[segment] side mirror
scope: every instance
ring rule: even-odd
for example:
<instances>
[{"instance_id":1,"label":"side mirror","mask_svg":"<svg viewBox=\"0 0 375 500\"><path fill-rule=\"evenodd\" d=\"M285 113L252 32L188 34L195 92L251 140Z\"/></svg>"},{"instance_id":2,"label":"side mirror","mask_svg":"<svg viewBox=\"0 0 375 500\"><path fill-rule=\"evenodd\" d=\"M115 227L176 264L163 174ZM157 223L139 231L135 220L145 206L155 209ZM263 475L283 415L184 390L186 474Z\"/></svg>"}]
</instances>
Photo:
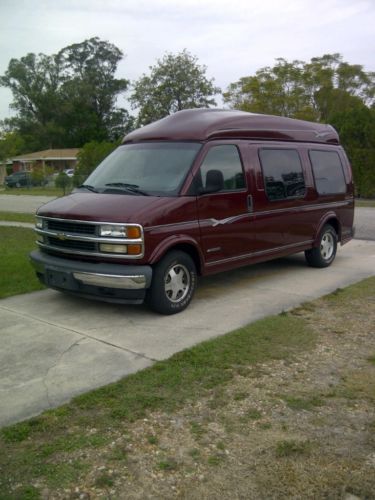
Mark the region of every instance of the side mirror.
<instances>
[{"instance_id":1,"label":"side mirror","mask_svg":"<svg viewBox=\"0 0 375 500\"><path fill-rule=\"evenodd\" d=\"M197 190L197 194L199 195L215 193L220 191L221 190L221 186L217 185L212 185L212 184L205 187L199 187Z\"/></svg>"}]
</instances>

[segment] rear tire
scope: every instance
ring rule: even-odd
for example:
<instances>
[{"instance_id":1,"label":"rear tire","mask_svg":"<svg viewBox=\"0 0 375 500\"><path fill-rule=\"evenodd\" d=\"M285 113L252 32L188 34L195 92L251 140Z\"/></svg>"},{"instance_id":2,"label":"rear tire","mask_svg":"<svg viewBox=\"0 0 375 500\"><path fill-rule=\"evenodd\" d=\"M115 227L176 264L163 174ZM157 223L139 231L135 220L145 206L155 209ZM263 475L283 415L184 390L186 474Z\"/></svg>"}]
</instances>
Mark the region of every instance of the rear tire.
<instances>
[{"instance_id":1,"label":"rear tire","mask_svg":"<svg viewBox=\"0 0 375 500\"><path fill-rule=\"evenodd\" d=\"M158 264L154 268L152 282L151 286L147 294L146 300L149 306L155 311L162 314L169 315L183 311L189 304L196 288L197 278L195 263L189 255L181 251L171 251L164 256Z\"/></svg>"},{"instance_id":2,"label":"rear tire","mask_svg":"<svg viewBox=\"0 0 375 500\"><path fill-rule=\"evenodd\" d=\"M319 242L319 246L313 248L309 250L305 251L305 257L308 264L312 267L321 268L328 267L332 263L335 258L337 250L337 242L338 238L335 229L331 225L327 224L323 228L321 232Z\"/></svg>"}]
</instances>

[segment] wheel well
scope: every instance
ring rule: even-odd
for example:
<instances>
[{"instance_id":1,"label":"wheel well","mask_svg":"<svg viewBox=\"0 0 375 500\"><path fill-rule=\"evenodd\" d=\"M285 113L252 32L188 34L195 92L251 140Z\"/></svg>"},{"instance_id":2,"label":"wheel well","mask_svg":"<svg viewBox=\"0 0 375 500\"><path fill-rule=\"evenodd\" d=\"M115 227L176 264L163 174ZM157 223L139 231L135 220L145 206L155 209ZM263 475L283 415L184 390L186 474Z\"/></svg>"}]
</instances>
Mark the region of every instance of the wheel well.
<instances>
[{"instance_id":1,"label":"wheel well","mask_svg":"<svg viewBox=\"0 0 375 500\"><path fill-rule=\"evenodd\" d=\"M335 229L339 242L341 239L341 227L339 221L335 218L330 218L324 223L330 225Z\"/></svg>"},{"instance_id":2,"label":"wheel well","mask_svg":"<svg viewBox=\"0 0 375 500\"><path fill-rule=\"evenodd\" d=\"M184 252L188 254L193 260L195 264L197 270L197 274L200 275L201 273L201 262L199 254L197 249L192 245L184 243L182 243L174 246L168 249L168 251L179 250Z\"/></svg>"}]
</instances>

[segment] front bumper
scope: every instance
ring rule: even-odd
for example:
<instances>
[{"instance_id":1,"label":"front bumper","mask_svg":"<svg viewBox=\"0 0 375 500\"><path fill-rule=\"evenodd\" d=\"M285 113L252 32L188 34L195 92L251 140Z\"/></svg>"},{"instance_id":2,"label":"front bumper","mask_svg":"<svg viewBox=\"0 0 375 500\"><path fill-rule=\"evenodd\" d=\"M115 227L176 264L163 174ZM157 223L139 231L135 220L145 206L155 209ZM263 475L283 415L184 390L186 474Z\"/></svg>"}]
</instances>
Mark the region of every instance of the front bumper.
<instances>
[{"instance_id":1,"label":"front bumper","mask_svg":"<svg viewBox=\"0 0 375 500\"><path fill-rule=\"evenodd\" d=\"M146 291L151 285L152 275L152 270L151 266L128 265L78 261L57 257L38 251L33 251L30 255L31 261L41 282L51 288L85 297L108 302L123 303L142 303L145 297Z\"/></svg>"}]
</instances>

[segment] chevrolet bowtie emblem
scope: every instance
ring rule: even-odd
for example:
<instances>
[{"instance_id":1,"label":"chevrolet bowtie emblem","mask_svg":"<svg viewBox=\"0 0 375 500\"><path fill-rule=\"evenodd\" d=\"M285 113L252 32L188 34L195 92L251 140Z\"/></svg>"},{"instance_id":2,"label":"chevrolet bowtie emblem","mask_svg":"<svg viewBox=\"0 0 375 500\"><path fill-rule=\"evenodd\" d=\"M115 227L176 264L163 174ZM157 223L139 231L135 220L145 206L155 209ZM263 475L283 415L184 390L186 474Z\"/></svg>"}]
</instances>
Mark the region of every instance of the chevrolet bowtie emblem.
<instances>
[{"instance_id":1,"label":"chevrolet bowtie emblem","mask_svg":"<svg viewBox=\"0 0 375 500\"><path fill-rule=\"evenodd\" d=\"M60 240L66 240L67 238L67 236L63 233L59 233L58 235L57 233L57 238Z\"/></svg>"}]
</instances>

